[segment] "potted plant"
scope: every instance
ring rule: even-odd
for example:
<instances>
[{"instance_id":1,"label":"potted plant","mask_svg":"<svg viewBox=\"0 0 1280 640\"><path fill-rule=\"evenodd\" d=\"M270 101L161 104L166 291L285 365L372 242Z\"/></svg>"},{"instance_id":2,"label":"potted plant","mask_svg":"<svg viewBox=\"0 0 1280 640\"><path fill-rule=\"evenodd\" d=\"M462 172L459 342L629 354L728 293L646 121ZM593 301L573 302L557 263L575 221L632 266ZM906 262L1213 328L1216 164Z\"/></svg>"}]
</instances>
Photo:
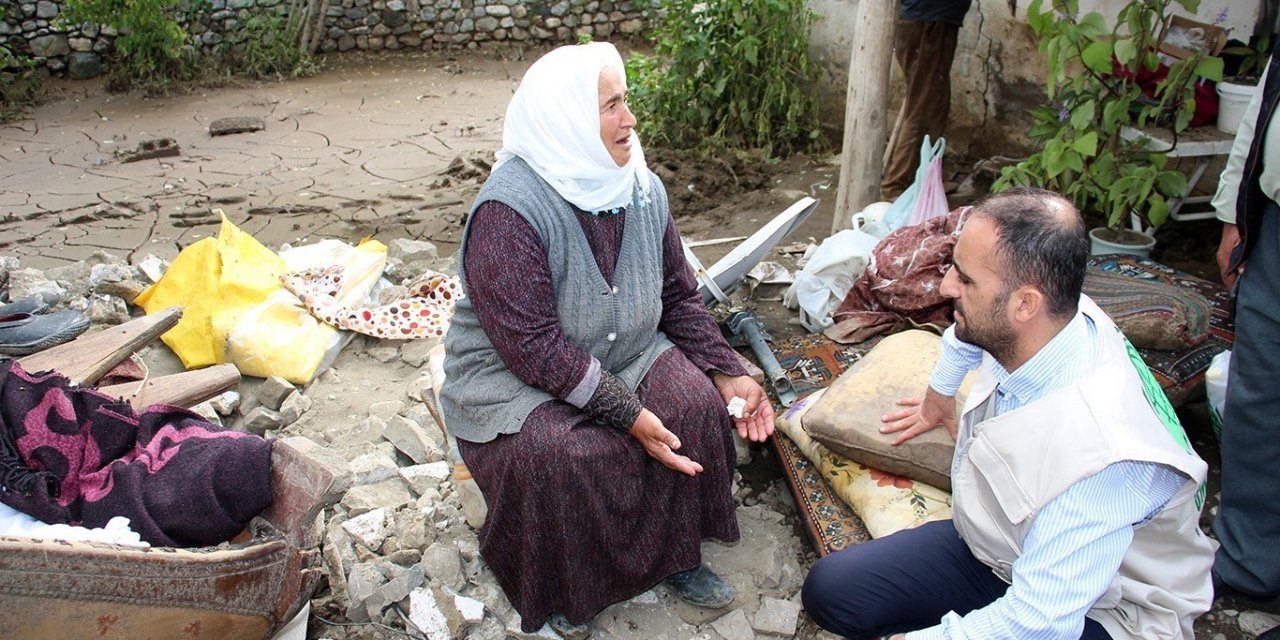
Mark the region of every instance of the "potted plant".
<instances>
[{"instance_id":1,"label":"potted plant","mask_svg":"<svg viewBox=\"0 0 1280 640\"><path fill-rule=\"evenodd\" d=\"M1167 127L1175 136L1187 128L1195 111L1194 94L1198 81L1222 79L1222 59L1197 53L1171 63L1151 96L1144 93L1141 78L1148 78L1161 66L1159 47L1173 2L1194 13L1200 0L1130 0L1120 8L1112 26L1098 11L1079 16L1077 0L1048 0L1049 8L1043 9L1044 0L1034 0L1028 11L1028 21L1039 38L1048 71L1046 91L1049 103L1032 111L1034 123L1028 134L1039 149L1025 160L1004 169L992 189L1000 191L1015 185L1030 185L1057 191L1072 199L1081 211L1102 216L1107 227L1093 230L1089 235L1111 243L1144 245L1149 250L1155 238L1126 227L1131 218L1140 229L1153 231L1168 219L1169 199L1183 195L1187 187L1185 175L1167 168L1169 147L1154 152L1146 139L1133 130L1151 124Z\"/></svg>"},{"instance_id":2,"label":"potted plant","mask_svg":"<svg viewBox=\"0 0 1280 640\"><path fill-rule=\"evenodd\" d=\"M1253 47L1242 46L1225 48L1222 54L1239 56L1240 60L1234 76L1226 77L1216 88L1220 99L1217 125L1218 129L1226 133L1235 134L1249 102L1257 90L1257 86L1268 57L1270 41L1269 36L1264 35L1257 38Z\"/></svg>"}]
</instances>

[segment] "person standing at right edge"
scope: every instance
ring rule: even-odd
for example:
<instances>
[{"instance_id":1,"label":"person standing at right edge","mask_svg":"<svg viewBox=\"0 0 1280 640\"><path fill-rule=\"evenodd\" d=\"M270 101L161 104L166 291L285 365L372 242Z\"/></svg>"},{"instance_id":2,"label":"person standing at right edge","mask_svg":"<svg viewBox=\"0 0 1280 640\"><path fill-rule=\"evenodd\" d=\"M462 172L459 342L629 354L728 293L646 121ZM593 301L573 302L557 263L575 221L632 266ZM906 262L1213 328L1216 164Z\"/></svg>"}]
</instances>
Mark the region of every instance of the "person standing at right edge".
<instances>
[{"instance_id":1,"label":"person standing at right edge","mask_svg":"<svg viewBox=\"0 0 1280 640\"><path fill-rule=\"evenodd\" d=\"M1280 126L1273 117L1280 98L1280 72L1271 75L1275 60L1274 48L1260 87L1243 117L1213 204L1224 226L1217 257L1224 283L1235 290L1235 332L1221 438L1221 502L1212 528L1221 545L1216 554L1212 573L1216 597L1235 595L1268 600L1280 596L1280 445L1280 397L1275 381L1280 378L1280 203ZM1280 640L1280 626L1263 633L1259 639Z\"/></svg>"},{"instance_id":2,"label":"person standing at right edge","mask_svg":"<svg viewBox=\"0 0 1280 640\"><path fill-rule=\"evenodd\" d=\"M918 168L921 143L926 134L935 140L945 132L950 107L950 72L956 49L959 29L971 4L971 0L901 0L895 31L894 54L903 72L905 91L902 108L887 156L881 187L881 197L886 200L896 199L911 183Z\"/></svg>"}]
</instances>

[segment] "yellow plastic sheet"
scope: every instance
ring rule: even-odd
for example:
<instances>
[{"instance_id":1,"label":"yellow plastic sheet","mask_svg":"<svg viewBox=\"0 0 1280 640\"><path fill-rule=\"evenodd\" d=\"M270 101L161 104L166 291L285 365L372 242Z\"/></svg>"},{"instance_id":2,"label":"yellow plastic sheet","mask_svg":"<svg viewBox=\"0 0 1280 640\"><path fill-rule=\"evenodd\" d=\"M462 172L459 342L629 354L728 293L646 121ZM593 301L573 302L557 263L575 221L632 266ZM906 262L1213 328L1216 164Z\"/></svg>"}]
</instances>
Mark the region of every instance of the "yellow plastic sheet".
<instances>
[{"instance_id":1,"label":"yellow plastic sheet","mask_svg":"<svg viewBox=\"0 0 1280 640\"><path fill-rule=\"evenodd\" d=\"M378 241L363 242L358 248L332 240L290 250L280 257L224 218L217 238L204 239L184 249L161 279L134 301L148 313L175 305L184 307L182 322L161 337L189 369L227 362L235 364L243 374L258 377L279 376L297 384L307 384L341 346L338 330L312 317L299 300L280 285L284 272L318 266L341 265L347 277L341 295L354 301L364 299L383 271L387 248Z\"/></svg>"},{"instance_id":2,"label":"yellow plastic sheet","mask_svg":"<svg viewBox=\"0 0 1280 640\"><path fill-rule=\"evenodd\" d=\"M162 336L162 340L176 353L186 368L191 369L226 362L226 339L244 313L267 298L273 291L281 289L280 277L284 269L284 261L249 234L242 231L223 216L219 236L198 241L181 252L161 279L142 293L134 302L149 313L175 305L183 307L183 316L179 324Z\"/></svg>"}]
</instances>

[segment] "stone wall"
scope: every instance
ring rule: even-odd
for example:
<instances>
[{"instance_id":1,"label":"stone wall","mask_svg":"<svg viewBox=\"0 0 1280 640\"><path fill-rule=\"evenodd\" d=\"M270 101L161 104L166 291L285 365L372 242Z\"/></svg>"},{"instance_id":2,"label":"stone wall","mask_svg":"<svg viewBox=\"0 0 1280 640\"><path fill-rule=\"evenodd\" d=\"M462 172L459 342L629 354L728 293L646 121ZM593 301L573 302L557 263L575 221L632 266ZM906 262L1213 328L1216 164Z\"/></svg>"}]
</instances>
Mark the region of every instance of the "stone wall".
<instances>
[{"instance_id":1,"label":"stone wall","mask_svg":"<svg viewBox=\"0 0 1280 640\"><path fill-rule=\"evenodd\" d=\"M598 40L634 37L646 27L640 4L629 0L328 0L319 48L321 52L416 50L453 47L471 48L496 43L537 45L573 42L586 35ZM4 15L0 20L0 41L17 54L30 53L38 65L54 75L80 79L99 76L114 52L114 30L96 25L69 25L58 22L61 0L0 0ZM271 11L284 16L291 8L285 0L206 0L194 11L181 13L178 18L193 36L192 45L213 56L243 40L247 22L255 13Z\"/></svg>"}]
</instances>

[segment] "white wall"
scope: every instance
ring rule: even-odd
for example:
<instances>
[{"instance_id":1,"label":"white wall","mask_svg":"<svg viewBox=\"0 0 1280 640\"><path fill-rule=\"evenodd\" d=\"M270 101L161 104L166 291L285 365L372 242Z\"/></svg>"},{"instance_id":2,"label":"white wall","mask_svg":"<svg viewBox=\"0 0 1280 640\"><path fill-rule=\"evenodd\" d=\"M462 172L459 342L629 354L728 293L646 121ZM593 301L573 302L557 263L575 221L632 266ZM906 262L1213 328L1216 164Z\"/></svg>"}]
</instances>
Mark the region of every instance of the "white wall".
<instances>
[{"instance_id":1,"label":"white wall","mask_svg":"<svg viewBox=\"0 0 1280 640\"><path fill-rule=\"evenodd\" d=\"M1030 126L1026 111L1044 101L1044 65L1037 49L1038 42L1025 20L1029 0L1016 0L1016 15L1011 13L1010 0L975 0L961 30L952 75L952 106L947 135L949 156L986 157L999 154L1018 154L1026 149L1025 131ZM838 143L842 125L849 53L856 34L852 33L858 0L809 0L809 7L821 15L813 27L811 57L822 69L818 85L823 123ZM1260 14L1260 0L1202 0L1197 14L1186 17L1212 24L1220 11L1228 11L1223 27L1232 29L1231 36L1247 41ZM1112 17L1126 0L1081 0L1081 12L1095 10ZM895 110L900 96L899 71L894 63L892 100Z\"/></svg>"}]
</instances>

